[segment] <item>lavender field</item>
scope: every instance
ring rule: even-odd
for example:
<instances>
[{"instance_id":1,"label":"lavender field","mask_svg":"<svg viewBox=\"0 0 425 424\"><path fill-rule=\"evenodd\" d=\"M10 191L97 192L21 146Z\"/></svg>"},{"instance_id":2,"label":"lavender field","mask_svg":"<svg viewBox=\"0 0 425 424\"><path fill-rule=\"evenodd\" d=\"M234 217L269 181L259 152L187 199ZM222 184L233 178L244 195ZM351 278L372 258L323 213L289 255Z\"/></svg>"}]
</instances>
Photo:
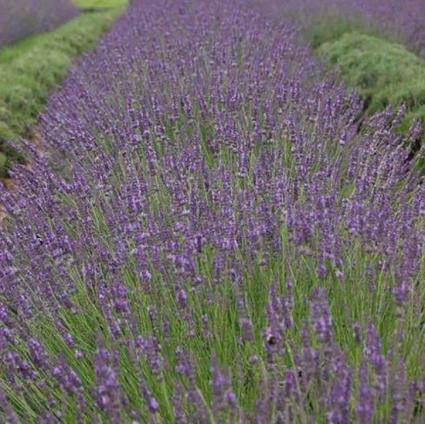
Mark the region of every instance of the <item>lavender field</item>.
<instances>
[{"instance_id":1,"label":"lavender field","mask_svg":"<svg viewBox=\"0 0 425 424\"><path fill-rule=\"evenodd\" d=\"M421 0L322 0L285 0L281 1L269 0L263 0L274 15L288 14L297 16L300 25L305 26L311 25L316 21L322 21L325 25L329 25L329 21L348 21L356 28L360 27L364 30L382 34L394 40L401 42L420 55L425 56L425 2Z\"/></svg>"},{"instance_id":2,"label":"lavender field","mask_svg":"<svg viewBox=\"0 0 425 424\"><path fill-rule=\"evenodd\" d=\"M409 145L422 130L416 120L404 136L395 132L404 110L391 107L370 117L361 117L363 106L356 93L324 75L307 46L299 42L296 22L282 14L275 20L257 1L227 0L134 0L93 52L85 55L72 70L39 119L39 146L21 140L16 146L28 160L26 165L15 164L10 171L16 190L0 188L5 214L0 235L0 422L15 423L412 423L425 423L425 186L422 175L413 171Z\"/></svg>"},{"instance_id":3,"label":"lavender field","mask_svg":"<svg viewBox=\"0 0 425 424\"><path fill-rule=\"evenodd\" d=\"M77 15L78 9L68 0L0 0L0 48L4 45L17 41L31 34L50 30Z\"/></svg>"}]
</instances>

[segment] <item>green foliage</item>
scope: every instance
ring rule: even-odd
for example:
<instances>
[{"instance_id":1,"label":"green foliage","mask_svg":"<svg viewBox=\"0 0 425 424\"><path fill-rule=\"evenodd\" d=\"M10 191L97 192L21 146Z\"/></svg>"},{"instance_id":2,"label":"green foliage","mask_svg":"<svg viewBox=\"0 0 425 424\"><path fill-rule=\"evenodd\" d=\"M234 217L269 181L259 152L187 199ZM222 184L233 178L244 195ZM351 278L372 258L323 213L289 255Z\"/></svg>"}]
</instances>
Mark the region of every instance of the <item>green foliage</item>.
<instances>
[{"instance_id":1,"label":"green foliage","mask_svg":"<svg viewBox=\"0 0 425 424\"><path fill-rule=\"evenodd\" d=\"M395 42L396 39L394 35L383 31L383 29L365 22L365 20L360 17L348 16L334 12L328 12L324 14L319 14L307 22L309 24L301 29L304 37L314 49L318 49L322 44L338 40L345 34L348 33L356 32L382 38L386 40ZM299 22L303 21L302 15L295 18Z\"/></svg>"},{"instance_id":2,"label":"green foliage","mask_svg":"<svg viewBox=\"0 0 425 424\"><path fill-rule=\"evenodd\" d=\"M83 9L86 8L116 8L124 6L127 4L127 0L73 0L73 3L77 5L79 7Z\"/></svg>"},{"instance_id":3,"label":"green foliage","mask_svg":"<svg viewBox=\"0 0 425 424\"><path fill-rule=\"evenodd\" d=\"M56 84L60 83L73 59L87 49L93 46L95 42L111 25L118 9L105 12L83 14L54 31L30 37L10 47L3 49L0 54L0 149L8 159L14 157L13 153L3 145L4 141L14 139L20 136L30 137L30 129L36 122L37 116L45 104L49 93ZM5 176L8 161L0 160L0 176Z\"/></svg>"},{"instance_id":4,"label":"green foliage","mask_svg":"<svg viewBox=\"0 0 425 424\"><path fill-rule=\"evenodd\" d=\"M396 107L403 103L407 106L407 114L400 124L400 131L406 131L414 117L421 120L423 126L425 126L425 61L407 50L404 46L375 37L356 32L344 33L339 39L323 43L318 50L319 54L333 66L337 66L344 81L350 88L355 88L364 100L367 114L382 111L389 103Z\"/></svg>"},{"instance_id":5,"label":"green foliage","mask_svg":"<svg viewBox=\"0 0 425 424\"><path fill-rule=\"evenodd\" d=\"M357 31L364 31L363 25L360 21L350 20L339 16L332 17L330 16L326 18L321 17L314 19L312 23L308 28L304 30L304 36L315 50L325 43L337 40L346 33Z\"/></svg>"}]
</instances>

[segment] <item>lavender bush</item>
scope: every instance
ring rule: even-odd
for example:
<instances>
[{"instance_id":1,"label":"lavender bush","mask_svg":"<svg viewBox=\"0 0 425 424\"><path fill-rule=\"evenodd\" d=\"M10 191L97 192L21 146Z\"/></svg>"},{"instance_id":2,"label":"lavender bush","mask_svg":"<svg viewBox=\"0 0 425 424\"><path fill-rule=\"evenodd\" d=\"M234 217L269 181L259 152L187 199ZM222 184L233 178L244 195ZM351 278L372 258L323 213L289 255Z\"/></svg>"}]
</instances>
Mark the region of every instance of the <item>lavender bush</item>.
<instances>
[{"instance_id":1,"label":"lavender bush","mask_svg":"<svg viewBox=\"0 0 425 424\"><path fill-rule=\"evenodd\" d=\"M68 0L0 0L0 46L14 42L34 33L48 31L73 17L77 15L78 11L76 7Z\"/></svg>"},{"instance_id":2,"label":"lavender bush","mask_svg":"<svg viewBox=\"0 0 425 424\"><path fill-rule=\"evenodd\" d=\"M356 122L362 107L355 94L319 77L314 60L295 43L296 32L287 23L275 23L236 0L136 0L97 49L72 70L62 89L53 96L40 124L41 152L27 144L31 167L15 166L16 191L1 191L6 214L0 238L0 418L9 422L260 423L325 422L333 423L420 422L424 421L424 238L425 186L410 172L403 140L392 131L402 114L388 110L371 118L360 133ZM419 128L413 125L409 137L414 137Z\"/></svg>"},{"instance_id":3,"label":"lavender bush","mask_svg":"<svg viewBox=\"0 0 425 424\"><path fill-rule=\"evenodd\" d=\"M380 32L389 37L404 43L411 49L425 57L425 2L421 0L322 0L284 0L280 2L264 0L265 6L268 10L278 15L282 14L293 13L298 16L298 22L303 26L309 27L314 22L319 22L330 18L337 26L339 21L350 21L361 26L368 31Z\"/></svg>"}]
</instances>

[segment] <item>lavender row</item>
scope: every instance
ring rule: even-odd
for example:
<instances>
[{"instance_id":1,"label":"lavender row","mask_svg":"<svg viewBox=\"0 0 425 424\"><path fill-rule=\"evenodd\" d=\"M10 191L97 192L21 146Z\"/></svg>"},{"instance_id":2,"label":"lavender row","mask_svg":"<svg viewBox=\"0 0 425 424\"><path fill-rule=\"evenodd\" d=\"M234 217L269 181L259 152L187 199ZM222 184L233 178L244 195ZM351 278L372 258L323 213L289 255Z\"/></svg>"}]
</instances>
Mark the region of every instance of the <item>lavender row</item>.
<instances>
[{"instance_id":1,"label":"lavender row","mask_svg":"<svg viewBox=\"0 0 425 424\"><path fill-rule=\"evenodd\" d=\"M321 16L323 18L329 17L334 18L339 17L344 20L361 21L370 29L378 29L386 35L405 43L408 47L422 55L425 55L425 3L421 0L410 0L406 1L394 0L357 0L353 1L343 0L334 0L316 1L306 0L293 2L292 0L285 0L285 10L298 10L307 22L315 17Z\"/></svg>"},{"instance_id":2,"label":"lavender row","mask_svg":"<svg viewBox=\"0 0 425 424\"><path fill-rule=\"evenodd\" d=\"M239 1L161 1L140 0L133 3L108 36L70 74L62 89L53 95L40 123L41 152L27 145L25 154L32 156L31 167L15 166L16 192L1 192L7 214L0 240L0 415L11 421L232 423L351 422L421 422L424 417L424 255L425 186L409 170L408 155L402 139L393 132L403 112L388 110L371 118L359 133L356 123L362 108L356 94L319 77L314 60L295 42L297 34L289 23L275 23ZM414 123L407 137L414 139L420 129Z\"/></svg>"},{"instance_id":3,"label":"lavender row","mask_svg":"<svg viewBox=\"0 0 425 424\"><path fill-rule=\"evenodd\" d=\"M31 34L50 30L72 18L77 15L78 11L76 7L68 0L0 0L0 47L17 41Z\"/></svg>"}]
</instances>

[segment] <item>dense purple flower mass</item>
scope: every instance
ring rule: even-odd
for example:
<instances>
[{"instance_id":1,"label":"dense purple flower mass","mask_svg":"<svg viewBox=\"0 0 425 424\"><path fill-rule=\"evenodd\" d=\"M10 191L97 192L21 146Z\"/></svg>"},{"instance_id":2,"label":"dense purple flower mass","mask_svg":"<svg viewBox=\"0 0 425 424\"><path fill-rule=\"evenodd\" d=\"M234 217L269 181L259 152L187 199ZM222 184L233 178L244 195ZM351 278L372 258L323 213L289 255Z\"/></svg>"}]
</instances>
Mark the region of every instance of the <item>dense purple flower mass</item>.
<instances>
[{"instance_id":1,"label":"dense purple flower mass","mask_svg":"<svg viewBox=\"0 0 425 424\"><path fill-rule=\"evenodd\" d=\"M30 34L47 31L57 26L75 16L78 12L77 8L68 0L0 0L0 47L21 39Z\"/></svg>"},{"instance_id":2,"label":"dense purple flower mass","mask_svg":"<svg viewBox=\"0 0 425 424\"><path fill-rule=\"evenodd\" d=\"M346 93L344 87L323 79L307 50L296 44L296 32L289 23L274 21L239 0L135 0L98 47L72 70L62 89L53 95L40 123L42 151L26 146L32 166L15 165L16 191L1 193L7 215L0 238L0 417L11 421L75 422L280 423L305 422L422 422L424 417L424 244L425 185L410 169L404 140L394 132L395 114L389 109L357 127L361 105L355 93Z\"/></svg>"}]
</instances>

